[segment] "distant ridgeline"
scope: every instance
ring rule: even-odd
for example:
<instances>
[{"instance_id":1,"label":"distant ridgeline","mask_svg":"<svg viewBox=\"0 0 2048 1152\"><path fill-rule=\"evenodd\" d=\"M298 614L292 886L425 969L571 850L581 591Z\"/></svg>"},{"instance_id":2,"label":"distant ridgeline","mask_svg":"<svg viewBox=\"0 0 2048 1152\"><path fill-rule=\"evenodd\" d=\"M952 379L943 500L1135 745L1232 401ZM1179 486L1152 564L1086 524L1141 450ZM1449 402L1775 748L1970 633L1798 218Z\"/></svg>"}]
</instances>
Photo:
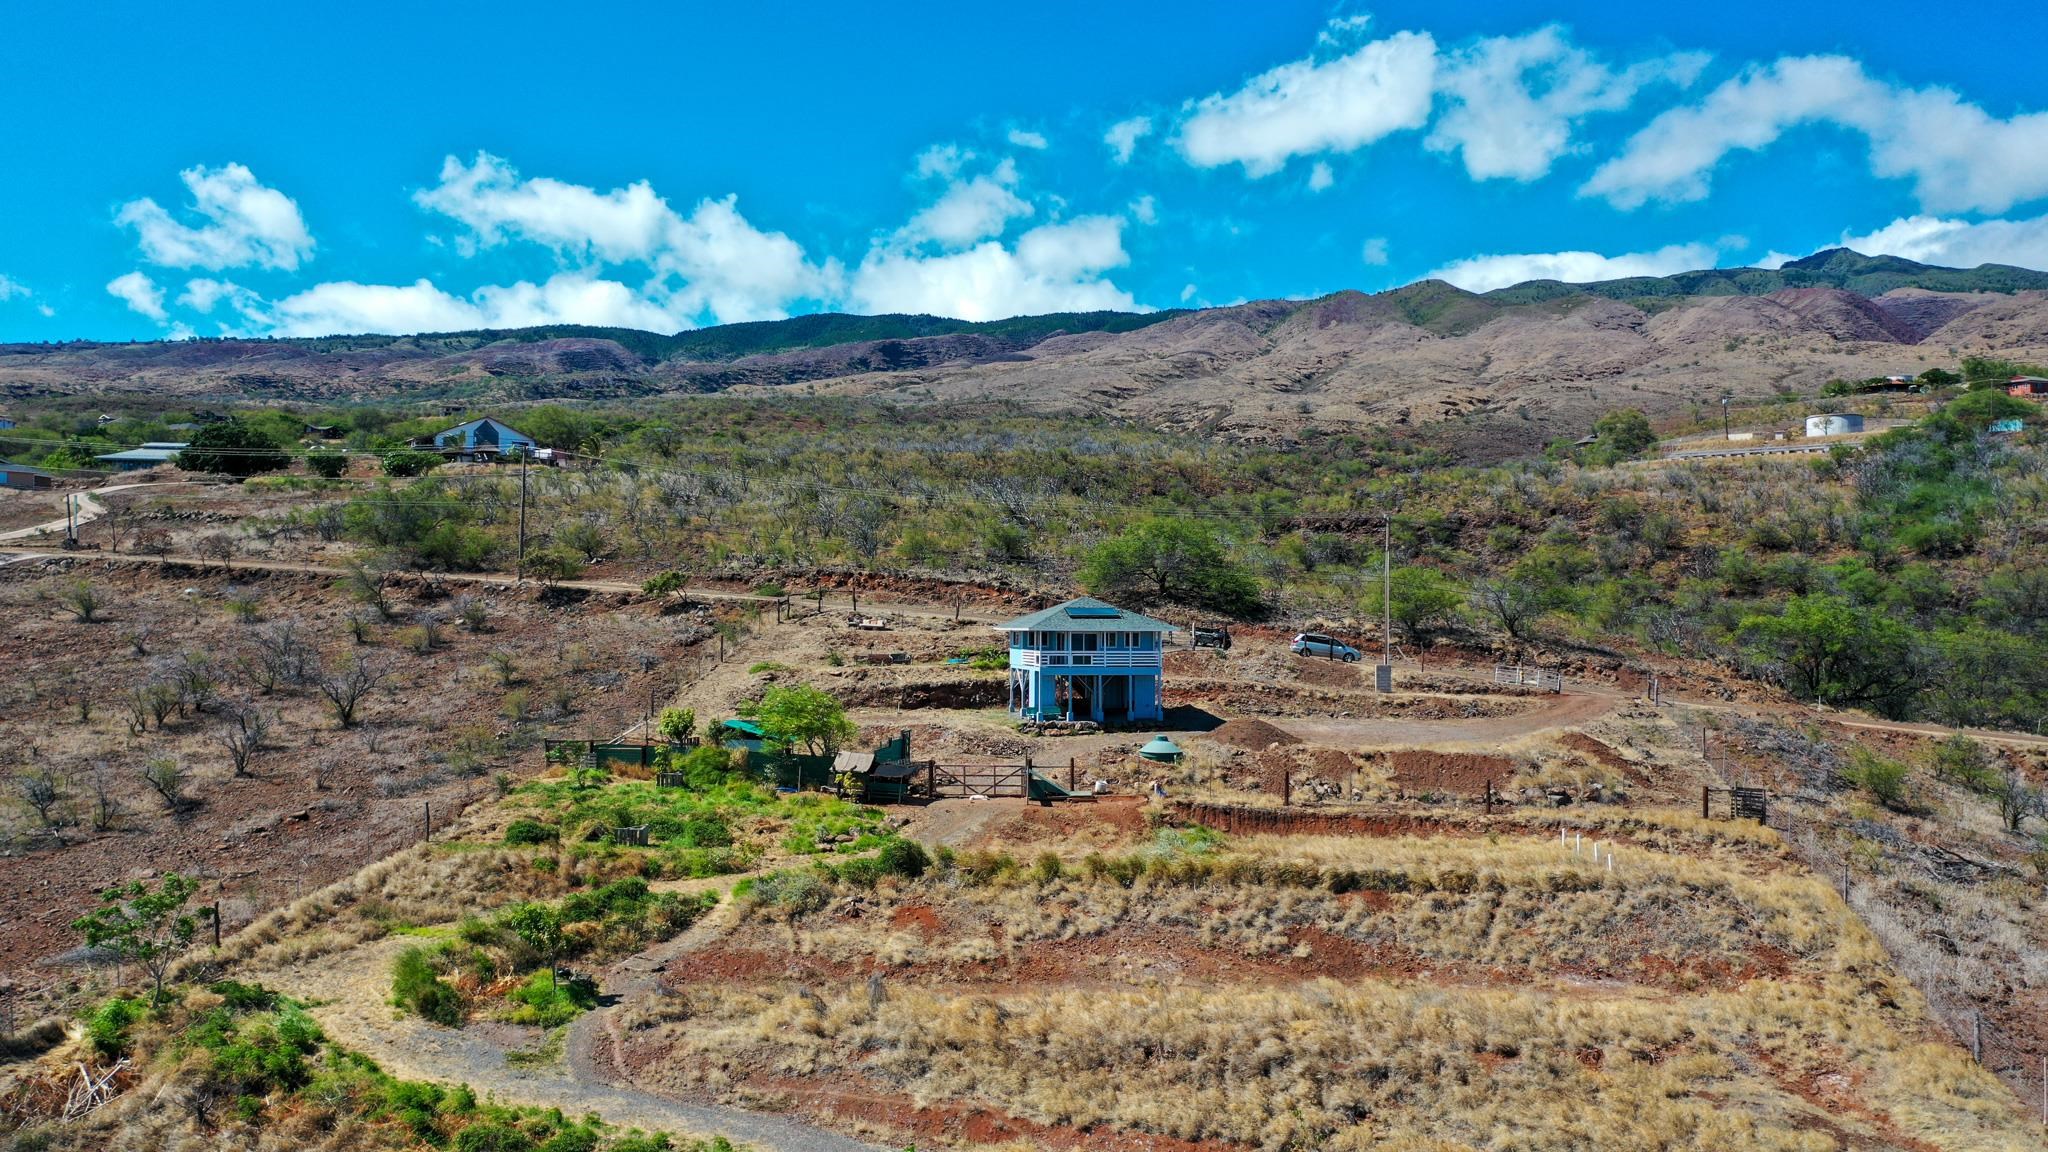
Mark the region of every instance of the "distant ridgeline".
<instances>
[{"instance_id":1,"label":"distant ridgeline","mask_svg":"<svg viewBox=\"0 0 2048 1152\"><path fill-rule=\"evenodd\" d=\"M1872 297L1903 287L1945 292L2007 292L2048 289L2048 272L1988 263L1969 270L1930 266L1894 256L1866 256L1845 248L1835 248L1792 261L1775 270L1749 268L1700 270L1659 277L1635 277L1573 285L1553 280L1530 281L1483 294L1486 298L1504 303L1534 303L1574 295L1596 295L1638 304L1691 296L1763 295L1787 289L1826 287L1844 289Z\"/></svg>"}]
</instances>

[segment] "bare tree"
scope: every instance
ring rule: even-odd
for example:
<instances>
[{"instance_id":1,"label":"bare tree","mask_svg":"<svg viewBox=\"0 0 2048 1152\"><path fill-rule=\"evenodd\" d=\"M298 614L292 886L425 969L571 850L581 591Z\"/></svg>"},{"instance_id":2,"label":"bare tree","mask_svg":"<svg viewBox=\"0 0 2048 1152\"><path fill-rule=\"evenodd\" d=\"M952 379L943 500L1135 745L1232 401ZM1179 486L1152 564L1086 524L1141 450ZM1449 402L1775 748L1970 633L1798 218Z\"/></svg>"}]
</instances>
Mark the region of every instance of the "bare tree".
<instances>
[{"instance_id":1,"label":"bare tree","mask_svg":"<svg viewBox=\"0 0 2048 1152\"><path fill-rule=\"evenodd\" d=\"M1530 627L1544 612L1542 599L1537 590L1527 582L1512 576L1478 581L1473 588L1473 601L1482 611L1499 623L1512 639L1527 640Z\"/></svg>"},{"instance_id":2,"label":"bare tree","mask_svg":"<svg viewBox=\"0 0 2048 1152\"><path fill-rule=\"evenodd\" d=\"M2002 822L2009 831L2018 833L2027 818L2048 816L2048 795L2039 788L2027 783L2018 772L2008 769L1992 787L1993 798L1997 801Z\"/></svg>"},{"instance_id":3,"label":"bare tree","mask_svg":"<svg viewBox=\"0 0 2048 1152\"><path fill-rule=\"evenodd\" d=\"M262 747L270 730L271 720L265 713L251 705L229 704L222 710L221 723L215 737L216 742L229 754L234 776L239 778L250 775L248 767L253 754Z\"/></svg>"},{"instance_id":4,"label":"bare tree","mask_svg":"<svg viewBox=\"0 0 2048 1152\"><path fill-rule=\"evenodd\" d=\"M189 802L183 791L189 777L184 765L173 755L159 755L148 758L141 771L142 779L160 796L169 810L174 812L182 810Z\"/></svg>"},{"instance_id":5,"label":"bare tree","mask_svg":"<svg viewBox=\"0 0 2048 1152\"><path fill-rule=\"evenodd\" d=\"M473 634L486 630L489 616L488 609L479 598L466 594L455 596L450 605L451 614L460 621L465 630Z\"/></svg>"},{"instance_id":6,"label":"bare tree","mask_svg":"<svg viewBox=\"0 0 2048 1152\"><path fill-rule=\"evenodd\" d=\"M86 779L92 791L92 808L91 817L93 830L102 832L110 830L116 826L123 811L123 807L114 791L115 775L109 763L103 760L94 762L89 769Z\"/></svg>"},{"instance_id":7,"label":"bare tree","mask_svg":"<svg viewBox=\"0 0 2048 1152\"><path fill-rule=\"evenodd\" d=\"M156 621L150 618L137 616L121 633L121 638L130 645L134 656L148 656L148 642L155 633L157 626Z\"/></svg>"},{"instance_id":8,"label":"bare tree","mask_svg":"<svg viewBox=\"0 0 2048 1152\"><path fill-rule=\"evenodd\" d=\"M247 649L239 661L244 676L264 695L301 686L308 682L312 673L314 652L296 620L286 618L261 625L252 630Z\"/></svg>"},{"instance_id":9,"label":"bare tree","mask_svg":"<svg viewBox=\"0 0 2048 1152\"><path fill-rule=\"evenodd\" d=\"M361 701L389 675L388 670L358 653L350 660L331 669L317 681L318 689L331 705L340 728L353 727Z\"/></svg>"},{"instance_id":10,"label":"bare tree","mask_svg":"<svg viewBox=\"0 0 2048 1152\"><path fill-rule=\"evenodd\" d=\"M220 561L223 570L231 569L231 561L238 549L238 543L234 536L227 532L213 532L200 537L195 543L195 551L203 559Z\"/></svg>"},{"instance_id":11,"label":"bare tree","mask_svg":"<svg viewBox=\"0 0 2048 1152\"><path fill-rule=\"evenodd\" d=\"M64 799L62 784L53 769L46 766L36 770L19 773L12 778L13 789L24 805L31 809L45 828L52 829L60 827L63 822L61 810Z\"/></svg>"},{"instance_id":12,"label":"bare tree","mask_svg":"<svg viewBox=\"0 0 2048 1152\"><path fill-rule=\"evenodd\" d=\"M169 666L169 676L176 686L180 697L179 708L181 714L205 712L212 704L218 695L218 678L212 657L203 652L189 649L182 652Z\"/></svg>"},{"instance_id":13,"label":"bare tree","mask_svg":"<svg viewBox=\"0 0 2048 1152\"><path fill-rule=\"evenodd\" d=\"M178 709L181 699L181 694L176 683L158 676L153 676L132 692L129 701L132 718L131 726L138 734L148 730L149 721L154 720L159 731L164 728L170 715Z\"/></svg>"}]
</instances>

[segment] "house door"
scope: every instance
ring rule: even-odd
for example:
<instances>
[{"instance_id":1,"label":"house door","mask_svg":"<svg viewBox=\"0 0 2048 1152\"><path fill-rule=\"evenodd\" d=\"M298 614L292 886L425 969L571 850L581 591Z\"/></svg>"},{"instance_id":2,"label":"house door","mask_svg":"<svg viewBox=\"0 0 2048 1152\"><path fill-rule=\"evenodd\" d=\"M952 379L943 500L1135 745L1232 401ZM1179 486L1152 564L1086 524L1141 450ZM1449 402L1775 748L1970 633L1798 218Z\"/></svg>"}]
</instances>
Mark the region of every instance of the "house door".
<instances>
[{"instance_id":1,"label":"house door","mask_svg":"<svg viewBox=\"0 0 2048 1152\"><path fill-rule=\"evenodd\" d=\"M1102 698L1102 711L1105 718L1112 720L1128 720L1129 716L1131 694L1129 678L1124 676L1103 677Z\"/></svg>"}]
</instances>

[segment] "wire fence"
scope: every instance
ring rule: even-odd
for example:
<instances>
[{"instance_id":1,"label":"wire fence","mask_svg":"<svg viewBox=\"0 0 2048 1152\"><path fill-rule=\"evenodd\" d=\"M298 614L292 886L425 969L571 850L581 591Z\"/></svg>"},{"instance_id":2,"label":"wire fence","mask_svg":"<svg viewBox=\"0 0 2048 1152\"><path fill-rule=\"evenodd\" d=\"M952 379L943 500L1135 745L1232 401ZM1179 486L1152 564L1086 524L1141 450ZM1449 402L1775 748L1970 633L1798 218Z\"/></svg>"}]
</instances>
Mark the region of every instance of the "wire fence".
<instances>
[{"instance_id":1,"label":"wire fence","mask_svg":"<svg viewBox=\"0 0 2048 1152\"><path fill-rule=\"evenodd\" d=\"M1737 734L1700 728L1701 752L1729 786L1769 789L1772 799L1766 821L1810 870L1828 881L1885 948L1895 968L1915 986L1940 1028L2013 1091L2022 1107L2048 1125L2048 1036L1999 1021L1989 998L2010 977L1989 959L1966 948L1967 926L1953 913L1903 891L1914 880L1955 883L1930 868L1926 856L1897 850L1859 860L1842 818L1814 806L1810 765L1802 772L1772 758L1784 749L1757 748Z\"/></svg>"}]
</instances>

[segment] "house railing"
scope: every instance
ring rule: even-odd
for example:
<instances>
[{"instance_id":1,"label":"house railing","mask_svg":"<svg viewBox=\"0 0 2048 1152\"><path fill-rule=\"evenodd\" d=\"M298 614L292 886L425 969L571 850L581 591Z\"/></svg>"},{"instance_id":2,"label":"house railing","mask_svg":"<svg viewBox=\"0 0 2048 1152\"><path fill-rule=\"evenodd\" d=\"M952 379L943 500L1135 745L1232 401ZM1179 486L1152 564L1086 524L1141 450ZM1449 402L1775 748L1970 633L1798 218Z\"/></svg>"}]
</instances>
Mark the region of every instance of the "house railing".
<instances>
[{"instance_id":1,"label":"house railing","mask_svg":"<svg viewBox=\"0 0 2048 1152\"><path fill-rule=\"evenodd\" d=\"M1107 649L1090 652L1081 651L1018 648L1010 650L1010 667L1032 669L1059 667L1119 668L1159 670L1162 666L1163 653L1158 650Z\"/></svg>"}]
</instances>

